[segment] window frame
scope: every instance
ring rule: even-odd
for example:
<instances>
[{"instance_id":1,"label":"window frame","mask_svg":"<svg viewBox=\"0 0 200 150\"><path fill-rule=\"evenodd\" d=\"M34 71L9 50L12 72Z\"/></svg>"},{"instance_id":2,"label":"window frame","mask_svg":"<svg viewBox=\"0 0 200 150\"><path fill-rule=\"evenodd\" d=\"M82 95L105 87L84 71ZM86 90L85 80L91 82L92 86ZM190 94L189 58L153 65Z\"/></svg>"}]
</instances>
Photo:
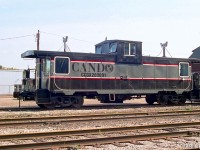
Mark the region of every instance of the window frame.
<instances>
[{"instance_id":1,"label":"window frame","mask_svg":"<svg viewBox=\"0 0 200 150\"><path fill-rule=\"evenodd\" d=\"M70 73L70 58L69 57L57 56L55 57L54 58L54 74L63 75L69 75ZM57 58L61 58L68 59L68 73L56 73L56 60Z\"/></svg>"},{"instance_id":2,"label":"window frame","mask_svg":"<svg viewBox=\"0 0 200 150\"><path fill-rule=\"evenodd\" d=\"M189 71L190 71L189 68L190 70L189 62L179 62L179 77L189 77L190 76ZM187 66L187 76L183 75L181 75L181 64L187 64L188 68Z\"/></svg>"},{"instance_id":3,"label":"window frame","mask_svg":"<svg viewBox=\"0 0 200 150\"><path fill-rule=\"evenodd\" d=\"M124 45L124 56L135 56L136 55L137 47L136 49L136 44L131 42L125 42ZM135 47L135 51L134 54L131 54L131 45L132 43ZM127 43L128 45L128 54L125 54L125 47Z\"/></svg>"}]
</instances>

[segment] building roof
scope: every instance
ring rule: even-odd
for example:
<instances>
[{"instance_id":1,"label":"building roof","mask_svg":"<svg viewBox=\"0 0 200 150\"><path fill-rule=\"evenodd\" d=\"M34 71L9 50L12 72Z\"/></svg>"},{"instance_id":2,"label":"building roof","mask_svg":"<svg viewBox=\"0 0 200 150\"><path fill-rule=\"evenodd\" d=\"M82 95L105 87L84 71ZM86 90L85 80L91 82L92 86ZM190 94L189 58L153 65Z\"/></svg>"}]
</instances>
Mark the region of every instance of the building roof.
<instances>
[{"instance_id":1,"label":"building roof","mask_svg":"<svg viewBox=\"0 0 200 150\"><path fill-rule=\"evenodd\" d=\"M198 47L191 52L193 52L191 56L188 58L196 58L200 59L200 46Z\"/></svg>"}]
</instances>

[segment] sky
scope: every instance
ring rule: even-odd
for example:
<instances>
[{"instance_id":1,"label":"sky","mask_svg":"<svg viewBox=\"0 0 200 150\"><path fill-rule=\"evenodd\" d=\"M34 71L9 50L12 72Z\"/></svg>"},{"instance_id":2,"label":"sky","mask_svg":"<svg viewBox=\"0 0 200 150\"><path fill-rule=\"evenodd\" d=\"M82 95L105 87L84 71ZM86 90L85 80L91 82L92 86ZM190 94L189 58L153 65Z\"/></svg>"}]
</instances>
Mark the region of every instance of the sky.
<instances>
[{"instance_id":1,"label":"sky","mask_svg":"<svg viewBox=\"0 0 200 150\"><path fill-rule=\"evenodd\" d=\"M103 41L107 36L107 39L116 39L137 41L141 41L143 44L143 55L154 56L162 56L160 43L168 42L166 55L169 57L188 58L192 54L192 50L200 46L200 1L198 0L0 0L0 56L1 54L0 65L7 67L12 67L20 69L33 68L35 67L35 60L30 59L26 60L21 58L21 54L27 50L36 50L37 46L35 35L39 29L40 33L40 50L63 51L63 37L68 36L67 44L72 52L83 52L94 53L94 45Z\"/></svg>"}]
</instances>

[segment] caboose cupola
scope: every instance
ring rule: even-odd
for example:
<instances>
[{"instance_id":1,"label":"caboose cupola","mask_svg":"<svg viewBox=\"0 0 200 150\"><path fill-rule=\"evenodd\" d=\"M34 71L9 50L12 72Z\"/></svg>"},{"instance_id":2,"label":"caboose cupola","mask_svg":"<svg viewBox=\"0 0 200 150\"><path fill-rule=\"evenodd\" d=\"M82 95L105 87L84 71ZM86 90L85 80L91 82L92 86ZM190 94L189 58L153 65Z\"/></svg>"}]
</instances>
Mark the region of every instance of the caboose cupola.
<instances>
[{"instance_id":1,"label":"caboose cupola","mask_svg":"<svg viewBox=\"0 0 200 150\"><path fill-rule=\"evenodd\" d=\"M95 53L98 54L112 54L116 55L116 62L121 63L128 63L141 64L142 62L142 42L137 41L133 41L117 40L106 40L96 45L95 46Z\"/></svg>"}]
</instances>

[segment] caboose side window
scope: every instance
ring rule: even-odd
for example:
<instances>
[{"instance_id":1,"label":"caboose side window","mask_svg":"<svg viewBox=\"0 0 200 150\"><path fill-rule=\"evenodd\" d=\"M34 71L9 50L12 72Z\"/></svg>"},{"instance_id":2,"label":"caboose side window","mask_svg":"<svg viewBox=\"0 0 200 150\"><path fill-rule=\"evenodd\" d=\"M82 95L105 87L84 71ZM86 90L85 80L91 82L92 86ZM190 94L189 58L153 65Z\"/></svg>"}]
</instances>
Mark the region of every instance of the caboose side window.
<instances>
[{"instance_id":1,"label":"caboose side window","mask_svg":"<svg viewBox=\"0 0 200 150\"><path fill-rule=\"evenodd\" d=\"M180 64L179 62L179 76L182 77L188 77L189 75L189 63L185 62L181 62Z\"/></svg>"},{"instance_id":2,"label":"caboose side window","mask_svg":"<svg viewBox=\"0 0 200 150\"><path fill-rule=\"evenodd\" d=\"M116 52L117 47L117 43L112 43L110 44L110 48L109 52L111 53Z\"/></svg>"},{"instance_id":3,"label":"caboose side window","mask_svg":"<svg viewBox=\"0 0 200 150\"><path fill-rule=\"evenodd\" d=\"M105 54L110 52L109 49L109 43L105 43L103 44L102 44L96 47L95 53L98 54Z\"/></svg>"},{"instance_id":4,"label":"caboose side window","mask_svg":"<svg viewBox=\"0 0 200 150\"><path fill-rule=\"evenodd\" d=\"M98 46L96 49L96 52L94 53L98 54L102 54L102 46Z\"/></svg>"},{"instance_id":5,"label":"caboose side window","mask_svg":"<svg viewBox=\"0 0 200 150\"><path fill-rule=\"evenodd\" d=\"M135 56L136 52L136 45L133 43L124 43L124 55L127 56Z\"/></svg>"},{"instance_id":6,"label":"caboose side window","mask_svg":"<svg viewBox=\"0 0 200 150\"><path fill-rule=\"evenodd\" d=\"M55 60L55 73L58 74L68 74L69 72L69 58L67 57L56 57Z\"/></svg>"}]
</instances>

